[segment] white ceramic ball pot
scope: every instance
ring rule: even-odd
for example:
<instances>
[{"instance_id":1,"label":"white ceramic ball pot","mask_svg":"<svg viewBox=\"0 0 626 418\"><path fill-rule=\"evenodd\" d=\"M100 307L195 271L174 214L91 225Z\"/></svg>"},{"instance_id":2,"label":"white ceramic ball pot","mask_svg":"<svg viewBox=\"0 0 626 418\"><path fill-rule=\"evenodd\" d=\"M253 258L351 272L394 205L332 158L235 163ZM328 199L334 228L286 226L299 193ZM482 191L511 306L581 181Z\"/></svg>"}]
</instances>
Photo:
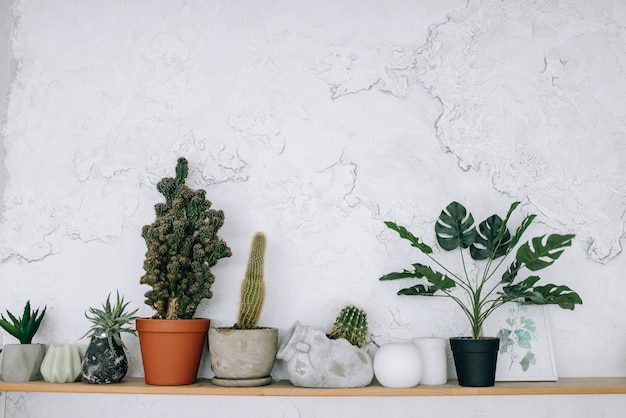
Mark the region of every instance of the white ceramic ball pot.
<instances>
[{"instance_id":1,"label":"white ceramic ball pot","mask_svg":"<svg viewBox=\"0 0 626 418\"><path fill-rule=\"evenodd\" d=\"M375 375L379 383L384 387L397 388L407 388L417 386L422 378L423 370L423 362L418 348L409 342L386 343L379 348L375 355L373 365Z\"/></svg>"}]
</instances>

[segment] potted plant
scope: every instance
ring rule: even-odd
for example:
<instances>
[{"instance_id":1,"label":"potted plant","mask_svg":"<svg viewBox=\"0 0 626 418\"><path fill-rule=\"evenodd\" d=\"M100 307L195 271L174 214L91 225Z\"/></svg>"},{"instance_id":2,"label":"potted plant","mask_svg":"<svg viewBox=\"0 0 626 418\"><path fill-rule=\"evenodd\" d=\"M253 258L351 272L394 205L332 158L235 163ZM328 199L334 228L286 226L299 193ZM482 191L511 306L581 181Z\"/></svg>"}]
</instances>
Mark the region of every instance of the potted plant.
<instances>
[{"instance_id":1,"label":"potted plant","mask_svg":"<svg viewBox=\"0 0 626 418\"><path fill-rule=\"evenodd\" d=\"M367 317L364 311L354 306L346 306L341 311L328 334L308 326L303 326L299 321L295 322L281 343L277 354L277 358L286 362L287 375L293 386L323 388L340 388L363 387L369 385L374 377L373 362L371 357L365 348L368 340L368 330Z\"/></svg>"},{"instance_id":2,"label":"potted plant","mask_svg":"<svg viewBox=\"0 0 626 418\"><path fill-rule=\"evenodd\" d=\"M258 324L264 301L265 294L264 275L264 257L266 246L266 236L261 232L257 232L253 237L247 269L242 283L240 305L237 323L232 327L210 327L208 340L211 365L216 377L211 380L214 384L222 386L260 386L270 384L272 379L270 374L274 365L278 343L278 329L269 327L259 327Z\"/></svg>"},{"instance_id":3,"label":"potted plant","mask_svg":"<svg viewBox=\"0 0 626 418\"><path fill-rule=\"evenodd\" d=\"M493 311L508 301L542 305L553 304L565 309L573 310L576 304L583 304L580 296L565 285L540 284L540 277L534 274L524 278L517 277L525 270L534 272L552 265L571 244L574 234L553 234L535 237L518 247L513 260L503 272L500 279L494 279L495 274L520 241L521 237L535 218L534 214L526 216L513 235L506 226L520 202L513 203L504 219L497 215L490 216L475 227L473 216L459 202L451 202L440 214L434 228L439 247L446 251L458 250L463 273L454 272L434 258L433 249L405 228L393 222L385 222L386 226L395 231L436 264L441 271L437 271L428 266L418 263L412 265L413 269L384 275L379 280L392 280L406 278L422 279L419 283L399 291L398 295L435 296L445 296L451 298L460 308L469 321L472 332L472 338L451 338L450 342L460 386L490 386L494 384L499 339L481 336L482 325ZM468 252L472 260L485 262L484 268L474 277L469 277L464 250ZM461 358L466 350L469 354L469 369L465 368ZM489 354L485 358L479 353L484 347ZM460 287L461 295L453 290Z\"/></svg>"},{"instance_id":4,"label":"potted plant","mask_svg":"<svg viewBox=\"0 0 626 418\"><path fill-rule=\"evenodd\" d=\"M205 318L193 318L200 300L212 298L211 286L215 279L210 269L221 259L231 256L231 249L216 235L224 222L224 211L213 210L202 189L194 190L185 185L188 172L188 161L184 158L178 158L175 178L164 177L157 185L157 189L165 198L165 202L155 205L156 219L151 225L143 226L142 235L148 245L144 265L145 272L139 283L151 286L151 290L147 291L145 303L157 312L152 318L136 318L136 327L139 337L146 382L153 385L182 385L195 383L210 321Z\"/></svg>"},{"instance_id":5,"label":"potted plant","mask_svg":"<svg viewBox=\"0 0 626 418\"><path fill-rule=\"evenodd\" d=\"M46 346L42 344L33 344L32 340L39 328L46 312L46 307L39 313L39 308L31 311L30 301L26 301L22 317L17 317L7 310L8 320L4 315L0 315L0 326L11 335L19 340L20 344L9 344L5 345L2 363L2 379L6 381L19 382L38 380L42 379L40 368L46 352Z\"/></svg>"},{"instance_id":6,"label":"potted plant","mask_svg":"<svg viewBox=\"0 0 626 418\"><path fill-rule=\"evenodd\" d=\"M91 307L85 315L92 325L84 337L90 336L90 341L83 360L81 372L83 379L89 383L104 384L119 382L124 378L128 370L128 362L125 350L125 345L121 337L122 332L136 335L136 330L128 327L135 319L138 308L131 312L126 311L129 302L124 303L124 297L117 292L115 304L111 305L109 293L101 309Z\"/></svg>"}]
</instances>

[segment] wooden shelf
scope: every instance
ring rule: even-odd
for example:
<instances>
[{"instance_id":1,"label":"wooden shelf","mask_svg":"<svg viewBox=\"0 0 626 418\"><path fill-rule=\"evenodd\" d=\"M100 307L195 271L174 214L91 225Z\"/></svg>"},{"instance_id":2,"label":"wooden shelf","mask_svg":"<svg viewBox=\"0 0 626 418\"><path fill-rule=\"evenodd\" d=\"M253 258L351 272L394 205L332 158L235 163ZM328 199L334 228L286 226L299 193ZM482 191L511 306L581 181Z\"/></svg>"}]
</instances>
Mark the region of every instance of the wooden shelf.
<instances>
[{"instance_id":1,"label":"wooden shelf","mask_svg":"<svg viewBox=\"0 0 626 418\"><path fill-rule=\"evenodd\" d=\"M99 385L80 382L75 383L55 384L42 381L16 383L0 381L0 391L25 392L128 394L183 395L236 396L367 396L371 397L392 396L465 396L488 395L559 395L564 394L577 395L626 394L626 377L617 378L563 378L556 382L497 382L495 386L484 388L471 388L458 386L457 381L451 381L447 384L438 386L419 385L413 388L396 389L382 387L376 383L364 388L296 388L287 381L277 381L268 386L244 388L234 388L215 386L209 380L201 379L193 385L179 386L153 386L145 384L144 378L126 378L120 383Z\"/></svg>"}]
</instances>

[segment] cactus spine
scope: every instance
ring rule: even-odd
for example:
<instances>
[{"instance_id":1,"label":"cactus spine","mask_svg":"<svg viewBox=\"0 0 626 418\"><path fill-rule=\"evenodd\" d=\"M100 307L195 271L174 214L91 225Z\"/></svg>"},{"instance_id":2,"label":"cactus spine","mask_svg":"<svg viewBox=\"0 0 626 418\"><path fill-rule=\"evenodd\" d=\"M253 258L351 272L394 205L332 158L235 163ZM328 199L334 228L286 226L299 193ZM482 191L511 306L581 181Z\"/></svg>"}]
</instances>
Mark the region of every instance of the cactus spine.
<instances>
[{"instance_id":1,"label":"cactus spine","mask_svg":"<svg viewBox=\"0 0 626 418\"><path fill-rule=\"evenodd\" d=\"M235 327L241 329L252 329L257 327L263 305L265 292L265 287L263 279L264 260L264 256L266 245L266 236L261 232L257 232L254 236L252 242L249 260L245 277L242 284L241 293L241 301L238 319Z\"/></svg>"},{"instance_id":2,"label":"cactus spine","mask_svg":"<svg viewBox=\"0 0 626 418\"><path fill-rule=\"evenodd\" d=\"M368 327L366 315L364 311L353 306L345 306L335 320L332 330L328 335L328 337L333 339L344 338L350 342L353 345L361 348L365 346L367 342L368 332Z\"/></svg>"}]
</instances>

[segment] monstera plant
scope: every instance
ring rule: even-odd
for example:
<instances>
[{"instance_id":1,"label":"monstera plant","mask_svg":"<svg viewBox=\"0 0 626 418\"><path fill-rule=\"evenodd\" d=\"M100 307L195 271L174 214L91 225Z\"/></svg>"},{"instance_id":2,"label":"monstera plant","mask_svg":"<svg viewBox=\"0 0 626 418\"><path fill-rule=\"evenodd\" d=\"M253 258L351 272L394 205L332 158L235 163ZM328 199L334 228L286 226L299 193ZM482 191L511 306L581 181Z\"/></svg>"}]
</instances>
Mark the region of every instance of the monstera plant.
<instances>
[{"instance_id":1,"label":"monstera plant","mask_svg":"<svg viewBox=\"0 0 626 418\"><path fill-rule=\"evenodd\" d=\"M565 285L543 284L536 272L552 265L572 242L573 234L553 234L535 237L519 246L522 237L537 215L527 215L513 233L508 229L508 221L520 202L513 203L504 219L494 214L475 226L474 217L459 202L451 202L440 214L434 228L439 247L445 251L457 251L460 256L460 274L445 266L435 258L433 248L407 230L393 222L385 222L386 226L395 231L436 265L435 269L420 263L412 264L412 270L405 270L384 275L379 280L392 280L408 278L419 279L419 283L399 291L398 295L433 296L450 297L461 309L469 321L474 341L480 339L482 326L485 321L497 308L510 301L516 301L523 304L556 305L564 309L573 310L576 304L583 304L580 296ZM467 253L473 262L481 262L485 265L475 276L469 273ZM503 264L513 254L511 264ZM501 269L501 275L495 276Z\"/></svg>"}]
</instances>

